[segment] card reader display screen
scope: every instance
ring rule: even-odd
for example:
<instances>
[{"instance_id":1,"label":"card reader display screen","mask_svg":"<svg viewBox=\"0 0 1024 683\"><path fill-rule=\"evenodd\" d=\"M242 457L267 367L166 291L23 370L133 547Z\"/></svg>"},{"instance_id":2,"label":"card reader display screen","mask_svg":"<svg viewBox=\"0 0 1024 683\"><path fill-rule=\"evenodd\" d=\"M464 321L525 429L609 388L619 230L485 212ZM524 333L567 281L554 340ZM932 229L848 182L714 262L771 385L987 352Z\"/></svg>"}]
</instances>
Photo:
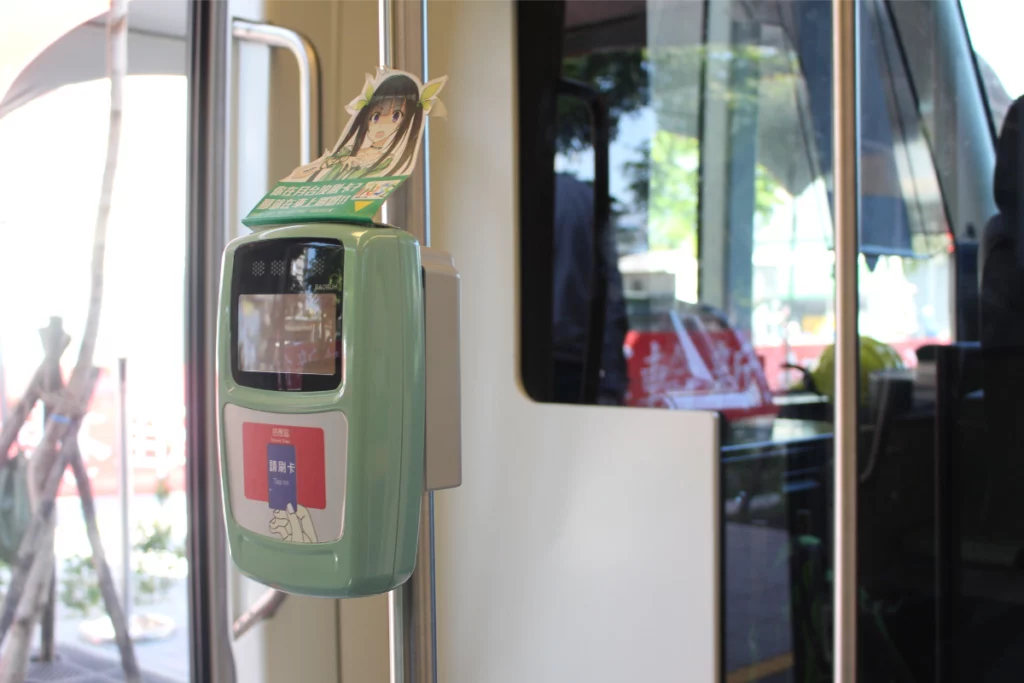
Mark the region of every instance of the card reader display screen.
<instances>
[{"instance_id":1,"label":"card reader display screen","mask_svg":"<svg viewBox=\"0 0 1024 683\"><path fill-rule=\"evenodd\" d=\"M239 385L266 391L297 392L336 391L343 383L345 345L343 333L344 269L345 247L339 240L297 237L260 240L238 246L232 259L230 331L231 370L235 382Z\"/></svg>"},{"instance_id":2,"label":"card reader display screen","mask_svg":"<svg viewBox=\"0 0 1024 683\"><path fill-rule=\"evenodd\" d=\"M296 294L243 294L238 297L238 365L243 372L279 373L332 376L336 371L337 296L333 294L300 293Z\"/></svg>"}]
</instances>

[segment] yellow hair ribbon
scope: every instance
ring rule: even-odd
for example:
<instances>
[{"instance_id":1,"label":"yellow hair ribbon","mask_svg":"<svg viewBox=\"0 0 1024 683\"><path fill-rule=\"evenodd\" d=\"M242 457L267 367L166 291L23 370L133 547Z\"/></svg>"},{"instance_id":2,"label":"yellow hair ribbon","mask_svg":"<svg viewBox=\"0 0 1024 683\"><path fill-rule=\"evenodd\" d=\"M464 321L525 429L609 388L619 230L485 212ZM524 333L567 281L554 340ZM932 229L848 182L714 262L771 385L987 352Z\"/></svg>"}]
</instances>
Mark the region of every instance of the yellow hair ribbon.
<instances>
[{"instance_id":1,"label":"yellow hair ribbon","mask_svg":"<svg viewBox=\"0 0 1024 683\"><path fill-rule=\"evenodd\" d=\"M365 81L360 96L355 99L346 106L346 111L350 114L354 115L360 110L366 107L372 98L375 89L374 84L375 78L369 74L365 74Z\"/></svg>"},{"instance_id":2,"label":"yellow hair ribbon","mask_svg":"<svg viewBox=\"0 0 1024 683\"><path fill-rule=\"evenodd\" d=\"M446 75L425 84L421 90L419 104L427 115L439 116L443 119L446 115L446 109L438 96L448 79Z\"/></svg>"}]
</instances>

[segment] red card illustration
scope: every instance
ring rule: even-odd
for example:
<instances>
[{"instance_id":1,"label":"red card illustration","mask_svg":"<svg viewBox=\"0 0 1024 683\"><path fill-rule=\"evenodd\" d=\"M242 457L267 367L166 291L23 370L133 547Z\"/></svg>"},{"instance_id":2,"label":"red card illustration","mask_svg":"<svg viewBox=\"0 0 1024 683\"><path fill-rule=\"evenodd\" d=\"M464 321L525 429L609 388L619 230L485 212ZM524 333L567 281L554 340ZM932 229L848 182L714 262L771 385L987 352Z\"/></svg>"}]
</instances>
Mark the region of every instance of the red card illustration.
<instances>
[{"instance_id":1,"label":"red card illustration","mask_svg":"<svg viewBox=\"0 0 1024 683\"><path fill-rule=\"evenodd\" d=\"M243 422L244 478L244 496L251 500L264 501L276 509L283 509L289 502L315 509L325 509L326 501L324 431L318 428Z\"/></svg>"}]
</instances>

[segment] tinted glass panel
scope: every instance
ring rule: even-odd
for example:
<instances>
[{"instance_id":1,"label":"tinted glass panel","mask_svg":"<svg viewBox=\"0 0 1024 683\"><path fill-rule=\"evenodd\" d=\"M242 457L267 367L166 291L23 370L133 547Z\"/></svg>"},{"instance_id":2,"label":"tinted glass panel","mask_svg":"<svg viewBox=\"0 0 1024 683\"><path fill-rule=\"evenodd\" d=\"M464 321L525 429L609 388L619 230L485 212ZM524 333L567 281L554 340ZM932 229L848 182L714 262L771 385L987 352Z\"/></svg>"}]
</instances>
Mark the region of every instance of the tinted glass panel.
<instances>
[{"instance_id":1,"label":"tinted glass panel","mask_svg":"<svg viewBox=\"0 0 1024 683\"><path fill-rule=\"evenodd\" d=\"M232 307L231 330L236 341L232 346L233 375L239 384L263 389L286 391L326 391L338 388L342 380L342 300L344 269L344 246L333 240L315 240L275 239L244 245L235 252L232 275Z\"/></svg>"},{"instance_id":2,"label":"tinted glass panel","mask_svg":"<svg viewBox=\"0 0 1024 683\"><path fill-rule=\"evenodd\" d=\"M834 299L831 2L569 2L519 4L523 380L535 400L668 409L716 410L722 415L724 673L727 681L823 681L831 679L832 436ZM955 640L937 638L936 623L950 631L950 511L945 478L942 429L961 424L941 417L952 407L945 353L981 336L978 235L987 218L993 156L984 107L959 9L954 3L864 1L861 11L861 193L859 224L861 484L860 516L862 681L947 680L941 653ZM975 391L967 378L957 391ZM973 439L967 426L956 438Z\"/></svg>"}]
</instances>

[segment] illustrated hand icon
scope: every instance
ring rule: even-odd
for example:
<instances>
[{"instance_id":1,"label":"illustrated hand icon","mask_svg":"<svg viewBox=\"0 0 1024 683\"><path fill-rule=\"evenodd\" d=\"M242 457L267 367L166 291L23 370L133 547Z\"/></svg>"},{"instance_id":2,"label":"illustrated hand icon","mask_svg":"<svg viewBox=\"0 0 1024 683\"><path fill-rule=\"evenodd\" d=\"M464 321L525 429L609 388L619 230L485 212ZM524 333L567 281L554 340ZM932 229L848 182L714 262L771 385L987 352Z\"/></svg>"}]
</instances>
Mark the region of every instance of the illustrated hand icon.
<instances>
[{"instance_id":1,"label":"illustrated hand icon","mask_svg":"<svg viewBox=\"0 0 1024 683\"><path fill-rule=\"evenodd\" d=\"M280 536L283 540L298 543L317 543L318 539L308 510L304 506L298 505L296 509L290 502L285 510L274 510L270 525L271 532Z\"/></svg>"}]
</instances>

